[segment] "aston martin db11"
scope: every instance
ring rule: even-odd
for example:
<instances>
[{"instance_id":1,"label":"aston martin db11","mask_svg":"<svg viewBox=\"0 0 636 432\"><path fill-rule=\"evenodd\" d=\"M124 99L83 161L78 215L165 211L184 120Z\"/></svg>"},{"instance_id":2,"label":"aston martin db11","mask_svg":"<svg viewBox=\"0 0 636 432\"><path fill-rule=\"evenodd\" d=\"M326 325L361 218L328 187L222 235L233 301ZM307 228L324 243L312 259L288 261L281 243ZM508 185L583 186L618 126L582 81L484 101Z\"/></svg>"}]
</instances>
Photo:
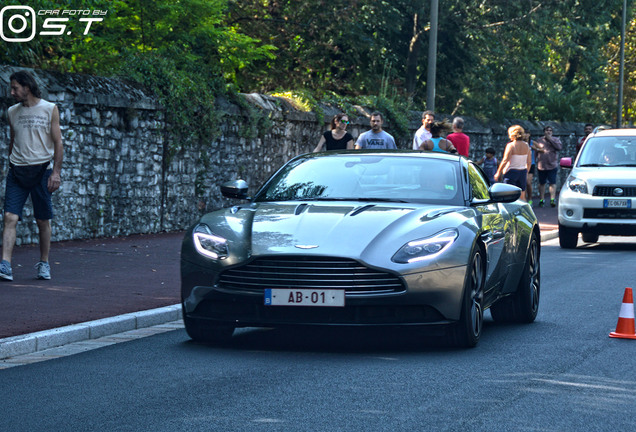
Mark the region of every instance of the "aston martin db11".
<instances>
[{"instance_id":1,"label":"aston martin db11","mask_svg":"<svg viewBox=\"0 0 636 432\"><path fill-rule=\"evenodd\" d=\"M229 339L237 327L274 327L296 325L338 326L440 326L454 346L475 347L481 336L485 310L489 309L494 321L531 323L538 313L540 288L540 232L536 217L526 202L519 200L521 189L501 182L491 185L479 167L464 157L447 154L412 151L339 151L301 155L287 162L250 197L246 181L235 180L222 184L222 195L238 200L236 205L203 215L187 232L182 245L181 264L183 317L187 332L194 341L219 342Z\"/></svg>"}]
</instances>

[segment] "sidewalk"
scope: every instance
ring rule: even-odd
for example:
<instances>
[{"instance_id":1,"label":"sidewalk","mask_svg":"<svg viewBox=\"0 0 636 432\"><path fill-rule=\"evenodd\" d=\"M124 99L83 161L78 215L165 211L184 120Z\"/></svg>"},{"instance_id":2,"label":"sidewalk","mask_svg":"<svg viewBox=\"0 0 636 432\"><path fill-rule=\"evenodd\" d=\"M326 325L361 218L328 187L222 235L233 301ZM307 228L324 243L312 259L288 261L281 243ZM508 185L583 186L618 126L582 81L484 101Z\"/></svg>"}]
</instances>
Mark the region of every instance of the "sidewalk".
<instances>
[{"instance_id":1,"label":"sidewalk","mask_svg":"<svg viewBox=\"0 0 636 432\"><path fill-rule=\"evenodd\" d=\"M178 232L53 243L51 250L51 281L35 280L36 271L34 266L40 256L37 245L19 246L14 249L13 270L14 281L0 281L0 358L32 352L84 339L90 339L116 333L177 320L181 318L180 301L180 251L183 232ZM544 208L534 207L542 232L542 241L557 237L557 210L548 206Z\"/></svg>"},{"instance_id":2,"label":"sidewalk","mask_svg":"<svg viewBox=\"0 0 636 432\"><path fill-rule=\"evenodd\" d=\"M136 327L121 330L121 325L113 325L112 317L133 313L134 322L128 324L137 326L139 317L152 325L157 324L152 316L166 314L161 310L151 313L146 311L178 304L180 300L179 256L183 233L164 233L148 235L135 235L122 238L107 238L53 243L51 250L51 281L37 280L34 266L39 257L38 245L15 246L12 265L14 281L0 281L0 358L5 357L10 345L16 342L14 337L100 319L110 319L100 326L102 334L109 326L118 331L130 330ZM175 311L167 318L178 319L181 311L173 307ZM22 352L23 347L13 347L8 353Z\"/></svg>"}]
</instances>

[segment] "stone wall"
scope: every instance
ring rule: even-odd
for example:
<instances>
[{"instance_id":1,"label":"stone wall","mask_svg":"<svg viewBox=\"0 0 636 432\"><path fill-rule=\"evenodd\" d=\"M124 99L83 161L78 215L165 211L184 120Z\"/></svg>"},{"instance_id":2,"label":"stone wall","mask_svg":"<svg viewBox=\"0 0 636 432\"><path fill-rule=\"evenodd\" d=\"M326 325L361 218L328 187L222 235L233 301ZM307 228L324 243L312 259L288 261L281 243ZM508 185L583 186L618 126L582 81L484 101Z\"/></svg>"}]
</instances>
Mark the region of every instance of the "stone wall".
<instances>
[{"instance_id":1,"label":"stone wall","mask_svg":"<svg viewBox=\"0 0 636 432\"><path fill-rule=\"evenodd\" d=\"M54 241L97 237L184 230L201 214L232 202L220 196L219 187L224 181L242 178L248 182L251 194L282 164L298 154L309 152L315 147L322 132L328 128L328 121L337 111L325 106L323 121L319 121L314 114L296 110L285 100L257 94L242 95L246 100L269 118L268 129L259 131L259 137L249 138L245 133L248 114L238 106L221 99L215 102L224 112L220 136L194 148L183 149L173 155L168 152L166 136L170 126L165 123L163 110L148 92L134 84L107 78L42 71L33 71L46 99L55 102L60 110L63 142L65 149L61 189L54 194L53 201L56 216L52 223ZM509 125L519 123L537 136L542 135L543 123L511 122L505 124L485 123L466 117L465 131L471 138L471 158L481 157L488 146L495 147L500 158L507 139L506 130ZM7 152L9 137L6 109L14 103L9 93L9 77L17 68L0 65L0 202L4 202L4 178L8 169ZM572 155L583 125L550 123L565 145L561 156ZM37 231L29 202L18 227L17 244L37 243ZM349 130L355 138L368 128L368 111L359 107L359 116L353 118ZM413 132L421 125L420 113L414 112L410 123L411 135L397 138L399 148L410 148Z\"/></svg>"}]
</instances>

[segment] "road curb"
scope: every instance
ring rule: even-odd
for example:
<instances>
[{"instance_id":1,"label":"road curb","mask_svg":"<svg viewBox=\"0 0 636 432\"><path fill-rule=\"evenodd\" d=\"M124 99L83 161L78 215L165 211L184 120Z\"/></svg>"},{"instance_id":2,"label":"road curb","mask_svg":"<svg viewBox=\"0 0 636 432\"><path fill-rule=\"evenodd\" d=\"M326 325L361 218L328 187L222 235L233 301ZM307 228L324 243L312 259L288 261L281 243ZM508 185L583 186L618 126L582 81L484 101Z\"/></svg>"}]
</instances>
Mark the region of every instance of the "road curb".
<instances>
[{"instance_id":1,"label":"road curb","mask_svg":"<svg viewBox=\"0 0 636 432\"><path fill-rule=\"evenodd\" d=\"M541 235L541 242L551 240L558 237L558 230L551 230L553 231L542 232Z\"/></svg>"},{"instance_id":2,"label":"road curb","mask_svg":"<svg viewBox=\"0 0 636 432\"><path fill-rule=\"evenodd\" d=\"M125 314L113 317L101 319L23 335L0 339L0 359L28 354L76 342L98 338L124 332L158 325L182 319L182 311L180 303L170 306Z\"/></svg>"}]
</instances>

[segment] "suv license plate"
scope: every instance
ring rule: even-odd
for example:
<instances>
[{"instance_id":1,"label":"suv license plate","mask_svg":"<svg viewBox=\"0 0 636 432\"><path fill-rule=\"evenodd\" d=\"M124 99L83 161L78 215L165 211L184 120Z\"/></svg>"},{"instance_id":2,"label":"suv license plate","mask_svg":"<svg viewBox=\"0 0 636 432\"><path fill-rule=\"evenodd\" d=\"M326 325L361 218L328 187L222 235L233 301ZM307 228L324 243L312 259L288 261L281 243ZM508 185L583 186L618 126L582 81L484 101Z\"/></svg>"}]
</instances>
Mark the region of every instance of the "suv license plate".
<instances>
[{"instance_id":1,"label":"suv license plate","mask_svg":"<svg viewBox=\"0 0 636 432\"><path fill-rule=\"evenodd\" d=\"M344 307L345 303L345 290L322 290L300 289L265 289L264 304L267 306L311 306L334 307Z\"/></svg>"},{"instance_id":2,"label":"suv license plate","mask_svg":"<svg viewBox=\"0 0 636 432\"><path fill-rule=\"evenodd\" d=\"M606 199L605 198L603 207L606 208L631 208L631 200L629 199Z\"/></svg>"}]
</instances>

